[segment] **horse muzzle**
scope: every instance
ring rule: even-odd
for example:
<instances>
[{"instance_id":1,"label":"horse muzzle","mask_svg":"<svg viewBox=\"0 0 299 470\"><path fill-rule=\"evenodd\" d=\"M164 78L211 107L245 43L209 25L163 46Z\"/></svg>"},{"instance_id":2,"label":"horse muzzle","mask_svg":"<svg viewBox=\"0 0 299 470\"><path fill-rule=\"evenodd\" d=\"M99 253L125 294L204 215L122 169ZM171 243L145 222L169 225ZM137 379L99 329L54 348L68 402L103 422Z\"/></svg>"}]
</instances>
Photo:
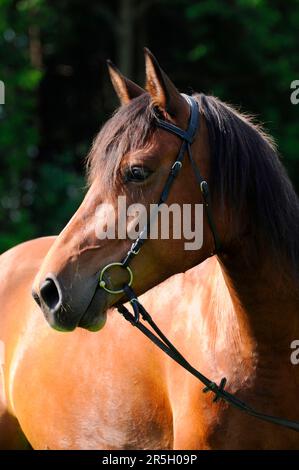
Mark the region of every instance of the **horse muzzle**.
<instances>
[{"instance_id":1,"label":"horse muzzle","mask_svg":"<svg viewBox=\"0 0 299 470\"><path fill-rule=\"evenodd\" d=\"M47 321L51 327L59 331L72 331L77 327L81 327L89 330L96 331L102 328L106 320L107 300L107 296L104 291L96 289L97 285L97 278L90 280L88 290L81 292L78 300L78 290L74 297L70 289L64 290L62 284L53 273L47 275L45 279L41 284L39 290L33 289L32 296L41 309Z\"/></svg>"}]
</instances>

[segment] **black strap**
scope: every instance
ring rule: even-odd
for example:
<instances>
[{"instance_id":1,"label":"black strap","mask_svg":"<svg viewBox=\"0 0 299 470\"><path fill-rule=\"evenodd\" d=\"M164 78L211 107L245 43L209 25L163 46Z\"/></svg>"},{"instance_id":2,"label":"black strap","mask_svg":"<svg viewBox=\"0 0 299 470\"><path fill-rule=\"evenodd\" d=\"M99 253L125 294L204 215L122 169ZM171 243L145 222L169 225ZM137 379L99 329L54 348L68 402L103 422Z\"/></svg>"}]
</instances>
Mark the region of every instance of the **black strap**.
<instances>
[{"instance_id":1,"label":"black strap","mask_svg":"<svg viewBox=\"0 0 299 470\"><path fill-rule=\"evenodd\" d=\"M221 247L221 243L218 234L214 221L211 208L211 201L208 183L204 180L200 173L195 161L193 158L190 146L189 144L187 148L189 158L195 175L196 179L201 191L204 203L205 212L207 217L209 226L213 236L214 244L214 252L210 254L213 255L220 252Z\"/></svg>"},{"instance_id":2,"label":"black strap","mask_svg":"<svg viewBox=\"0 0 299 470\"><path fill-rule=\"evenodd\" d=\"M261 413L240 400L235 395L228 392L224 389L226 384L226 378L222 378L219 385L209 379L191 365L167 338L155 323L150 315L138 300L132 288L126 285L124 290L133 308L134 315L123 305L118 306L118 311L122 314L125 319L138 329L152 342L163 351L177 363L194 376L205 385L203 393L212 392L215 396L213 401L223 400L235 408L248 414L258 419L285 427L293 430L299 432L299 422L297 422L282 418ZM140 316L148 323L157 335L157 336L140 321Z\"/></svg>"},{"instance_id":3,"label":"black strap","mask_svg":"<svg viewBox=\"0 0 299 470\"><path fill-rule=\"evenodd\" d=\"M186 131L169 122L162 120L157 117L156 122L157 126L163 129L176 135L191 145L195 139L196 133L199 128L199 119L200 115L197 101L193 99L193 98L183 94L183 96L187 101L190 107L190 115L189 120L188 127Z\"/></svg>"}]
</instances>

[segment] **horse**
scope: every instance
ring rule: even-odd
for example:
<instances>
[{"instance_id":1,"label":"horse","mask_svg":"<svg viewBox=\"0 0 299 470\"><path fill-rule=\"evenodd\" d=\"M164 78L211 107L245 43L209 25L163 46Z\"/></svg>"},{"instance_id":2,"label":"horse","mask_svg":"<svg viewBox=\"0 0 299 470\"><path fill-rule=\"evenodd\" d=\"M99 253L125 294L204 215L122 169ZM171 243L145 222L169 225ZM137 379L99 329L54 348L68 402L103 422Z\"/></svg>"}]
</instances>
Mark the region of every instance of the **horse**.
<instances>
[{"instance_id":1,"label":"horse","mask_svg":"<svg viewBox=\"0 0 299 470\"><path fill-rule=\"evenodd\" d=\"M136 340L134 332L122 321L114 309L110 309L108 321L103 331L91 334L84 330L79 329L71 335L60 334L52 331L39 313L39 309L31 297L31 288L34 278L56 237L45 237L21 244L0 256L1 276L1 298L8 301L3 303L0 318L0 339L5 348L4 376L0 375L0 449L31 449L30 443L37 449L86 449L173 448L172 418L166 393L158 409L155 393L159 379L153 380L148 373L147 361L149 354L160 368L165 368L164 359L152 346L145 343L142 338ZM202 299L201 291L205 283L207 292L210 277L201 279L202 265L187 272L174 276L142 296L142 300L149 310L164 310L164 328L175 338L180 330L184 331L182 319L187 320L186 308L190 315L198 316ZM111 375L108 390L102 376L110 373L111 361L118 365L125 347L129 358L135 356L135 349L138 348L138 380L129 360L120 365L123 373ZM117 78L124 81L123 86L132 99L136 93L137 86L123 77L109 63L109 69L114 86L122 104L126 104L127 96L123 95L124 89L117 87ZM71 358L82 350L82 363L86 356L102 358L97 368L90 360L88 376L86 366L80 368L74 363L74 371L70 374ZM66 377L68 381L68 389L72 389L72 409L67 412L61 403L70 401L67 396L63 398L54 390L63 390ZM22 306L15 304L10 295L12 272L15 284L19 289L17 298L22 300ZM35 389L30 398L30 406L17 384ZM144 392L148 398L146 402L140 386L139 399L135 387L136 380L148 386ZM119 332L112 350L110 346L110 338L115 332L115 328ZM53 363L59 361L59 374L54 377ZM188 291L194 301L184 300L183 293ZM127 394L116 397L125 385ZM48 410L47 403L55 397L56 401ZM132 380L125 384L126 378L133 374ZM41 395L36 393L36 386L40 387ZM67 427L60 425L68 419ZM53 406L60 411L53 414ZM149 395L149 386L154 391ZM112 414L113 402L116 406ZM112 390L115 395L112 403ZM131 343L133 350L127 348ZM84 378L80 377L80 373L84 373ZM132 334L132 341L127 340ZM106 349L105 358L102 352ZM64 356L65 364L61 362ZM65 374L60 372L65 368Z\"/></svg>"},{"instance_id":2,"label":"horse","mask_svg":"<svg viewBox=\"0 0 299 470\"><path fill-rule=\"evenodd\" d=\"M200 396L197 383L164 358L159 351L135 332L120 316L115 309L110 309L105 327L96 333L79 328L69 334L52 330L42 316L31 295L31 288L34 278L48 251L57 237L46 237L23 243L0 256L1 276L7 282L1 284L1 299L8 299L2 306L0 321L1 340L6 344L5 377L6 392L2 399L0 430L0 444L2 449L28 449L28 442L36 449L171 449L174 444L172 412L167 390L169 386L176 387L176 380L184 380L186 393L189 389ZM188 348L185 339L187 334L191 341L200 336L200 331L192 331L191 314L195 319L199 317L201 301L206 303L202 294L203 290L208 295L211 288L209 280L216 279L217 264L211 259L207 268L203 264L169 279L144 294L141 299L148 309L156 313L153 317L159 320L172 339L188 354ZM203 368L199 345L192 355L194 362ZM172 384L161 386L161 376L168 371ZM17 289L14 296L10 296L12 275ZM216 303L211 308L211 312L218 312ZM190 298L184 299L185 292L189 293ZM158 317L163 309L163 318Z\"/></svg>"},{"instance_id":3,"label":"horse","mask_svg":"<svg viewBox=\"0 0 299 470\"><path fill-rule=\"evenodd\" d=\"M117 311L110 309L127 301L124 289L112 289L127 282L127 270L115 268L99 287L99 273L124 259L131 243L129 239L100 240L96 237L94 214L106 202L116 208L119 195L125 195L130 203L142 202L146 207L158 200L181 146L181 139L156 124L161 120L182 129L188 128L190 109L189 101L181 95L150 52L146 50L146 91L124 77L110 64L111 79L124 104L98 134L88 158L89 189L81 206L57 238L18 247L3 255L4 285L1 289L2 317L1 334L7 344L7 366L5 376L8 405L34 448L187 449L298 449L299 440L296 432L265 422L259 422L222 402L213 403L211 395L203 394L200 383L156 349L128 324L121 323ZM204 221L204 237L201 249L185 251L183 239L148 239L130 261L130 271L135 274L131 282L136 295L146 294L161 328L191 363L218 382L225 375L228 390L264 413L280 416L299 421L299 407L296 399L298 376L290 358L290 345L299 333L298 255L299 209L297 196L279 159L273 141L250 118L214 97L194 94L200 113L200 124L191 147L194 160L210 189L209 211L213 214L214 225L207 216ZM206 203L202 189L198 186L191 159L184 161L168 195L168 203L191 204ZM221 248L215 252L214 227L221 241ZM100 211L101 222L105 225L109 214ZM53 331L47 327L40 314L40 309ZM89 348L92 342L98 343L94 350ZM28 295L31 283L33 299Z\"/></svg>"}]
</instances>

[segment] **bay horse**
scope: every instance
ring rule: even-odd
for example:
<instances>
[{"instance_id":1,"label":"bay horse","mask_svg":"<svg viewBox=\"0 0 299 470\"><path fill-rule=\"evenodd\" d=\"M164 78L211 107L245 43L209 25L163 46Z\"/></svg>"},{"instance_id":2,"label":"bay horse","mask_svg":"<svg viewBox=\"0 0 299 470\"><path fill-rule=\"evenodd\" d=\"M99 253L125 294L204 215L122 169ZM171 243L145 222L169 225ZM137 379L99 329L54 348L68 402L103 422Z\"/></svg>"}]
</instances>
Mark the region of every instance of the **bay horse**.
<instances>
[{"instance_id":1,"label":"bay horse","mask_svg":"<svg viewBox=\"0 0 299 470\"><path fill-rule=\"evenodd\" d=\"M26 448L27 438L34 449L158 449L210 447L207 435L203 436L191 427L193 417L192 402L197 396L200 407L196 409L199 427L205 401L212 402L210 398L203 394L200 384L159 352L156 348L126 323L114 309L109 310L105 327L96 333L79 328L69 334L52 330L45 321L31 295L31 286L35 275L47 252L55 241L55 237L46 237L21 244L0 257L3 278L8 279L1 287L1 298L8 299L2 305L0 325L1 339L6 343L5 379L6 393L3 400L0 426L1 448ZM224 371L222 363L230 358L222 347L229 337L238 349L239 334L231 303L216 258L211 258L199 266L170 278L140 297L144 304L171 338L194 364L217 379ZM14 276L15 296L10 296L12 275ZM216 319L220 315L223 319L222 325L217 327ZM216 418L218 405L212 408ZM177 427L174 434L173 427L174 417ZM180 391L177 387L178 383L183 384ZM222 305L217 301L220 294ZM207 316L201 318L201 312Z\"/></svg>"},{"instance_id":2,"label":"bay horse","mask_svg":"<svg viewBox=\"0 0 299 470\"><path fill-rule=\"evenodd\" d=\"M123 294L111 294L98 287L99 272L110 263L122 260L131 245L129 240L98 240L95 234L94 217L96 208L107 201L116 207L118 195L125 194L130 203L141 202L146 205L157 201L181 145L180 138L156 127L157 117L186 130L190 111L188 103L163 71L150 52L145 50L147 92L126 79L110 65L113 83L124 104L106 124L95 141L88 159L90 188L82 204L67 226L56 239L44 239L17 247L1 257L1 339L6 343L5 380L7 407L18 420L25 434L34 448L92 448L115 449L150 448L197 449L290 449L299 447L298 433L259 421L230 408L226 403L213 403L210 396L202 393L202 386L123 321L112 307L127 300ZM228 379L227 389L263 412L295 420L299 420L299 406L297 402L298 372L290 360L290 344L299 335L298 252L299 212L298 199L280 162L272 140L246 116L213 97L194 94L200 108L201 124L192 147L194 158L211 189L211 207L222 248L213 259L214 242L209 223L205 219L203 247L196 251L185 251L182 239L148 239L130 265L134 276L133 287L138 296L149 290L144 300L167 335L193 365L218 382L223 375ZM195 203L203 201L190 161L186 160L170 191L168 203ZM113 273L113 284L125 283L122 270ZM39 307L50 325L58 331L51 330L41 316ZM35 305L29 293L32 282ZM162 285L148 290L165 280Z\"/></svg>"}]
</instances>

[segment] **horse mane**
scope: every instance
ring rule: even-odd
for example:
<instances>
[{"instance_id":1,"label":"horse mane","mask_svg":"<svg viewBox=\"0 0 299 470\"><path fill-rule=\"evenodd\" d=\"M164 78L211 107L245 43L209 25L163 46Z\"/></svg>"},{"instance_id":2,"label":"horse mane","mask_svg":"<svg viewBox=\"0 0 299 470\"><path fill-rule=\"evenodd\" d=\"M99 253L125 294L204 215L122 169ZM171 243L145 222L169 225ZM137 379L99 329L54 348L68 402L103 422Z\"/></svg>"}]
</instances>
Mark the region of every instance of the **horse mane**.
<instances>
[{"instance_id":1,"label":"horse mane","mask_svg":"<svg viewBox=\"0 0 299 470\"><path fill-rule=\"evenodd\" d=\"M244 221L244 212L250 224L250 232L257 244L261 241L261 247L267 246L272 249L274 261L281 262L277 253L282 253L283 258L291 263L292 270L297 276L299 260L299 202L290 180L281 162L275 145L271 137L267 135L259 125L253 123L253 119L249 116L242 114L232 107L211 96L198 95L197 99L201 100L201 108L208 128L211 157L210 183L214 199L223 203L230 208L231 223Z\"/></svg>"},{"instance_id":2,"label":"horse mane","mask_svg":"<svg viewBox=\"0 0 299 470\"><path fill-rule=\"evenodd\" d=\"M245 214L251 225L250 230L256 242L265 242L272 248L274 260L280 252L283 257L291 262L294 272L298 273L299 255L299 201L288 176L280 161L274 142L263 130L260 126L254 123L251 117L241 113L231 106L212 96L195 94L194 98L198 101L208 129L211 157L210 184L212 200L230 208L231 224L242 223ZM100 174L102 183L109 189L117 181L121 160L126 153L145 147L150 140L155 130L155 113L148 93L145 93L126 105L119 108L109 121L108 120L96 138L87 159L88 178L90 185Z\"/></svg>"}]
</instances>

